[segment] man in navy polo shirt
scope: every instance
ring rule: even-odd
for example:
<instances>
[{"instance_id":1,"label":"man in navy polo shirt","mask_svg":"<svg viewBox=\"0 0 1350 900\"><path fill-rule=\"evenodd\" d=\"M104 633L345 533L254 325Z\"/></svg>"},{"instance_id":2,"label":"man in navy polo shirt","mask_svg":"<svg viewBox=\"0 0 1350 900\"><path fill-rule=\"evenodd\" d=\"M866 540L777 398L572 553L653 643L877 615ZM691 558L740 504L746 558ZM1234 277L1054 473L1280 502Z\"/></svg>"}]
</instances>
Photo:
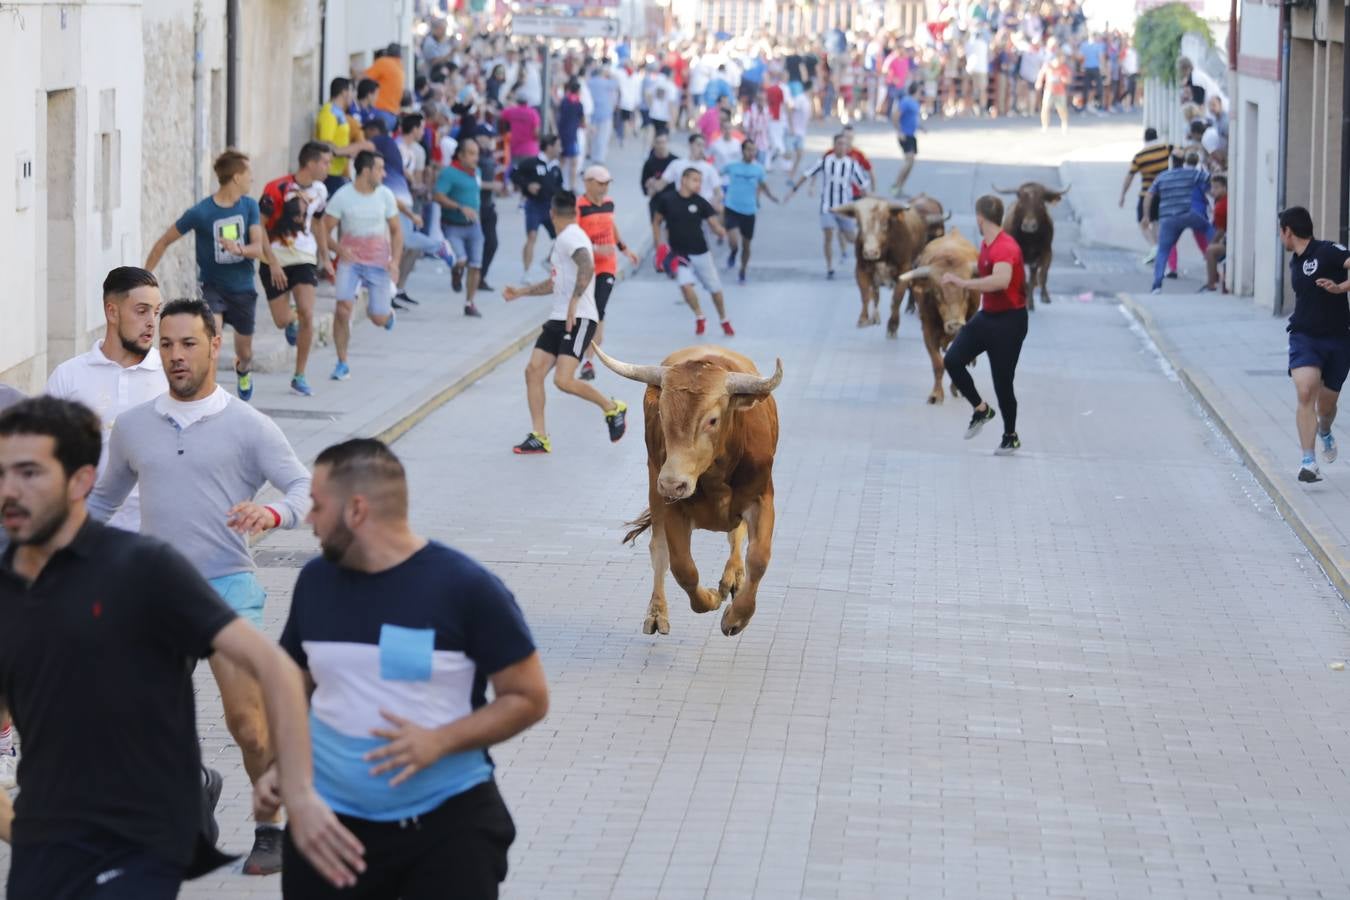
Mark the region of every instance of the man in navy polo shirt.
<instances>
[{"instance_id":1,"label":"man in navy polo shirt","mask_svg":"<svg viewBox=\"0 0 1350 900\"><path fill-rule=\"evenodd\" d=\"M1340 391L1350 371L1350 307L1345 294L1350 291L1350 279L1345 276L1350 264L1350 253L1345 246L1314 238L1311 215L1304 207L1292 207L1280 213L1279 226L1283 246L1290 254L1291 283L1295 296L1295 309L1289 320L1289 373L1294 380L1298 401L1296 420L1302 454L1298 480L1307 484L1322 480L1316 459L1316 437L1321 439L1324 460L1331 464L1337 457L1337 445L1331 433Z\"/></svg>"},{"instance_id":2,"label":"man in navy polo shirt","mask_svg":"<svg viewBox=\"0 0 1350 900\"><path fill-rule=\"evenodd\" d=\"M357 438L325 449L316 459L310 519L324 554L303 568L280 644L308 674L316 788L365 847L366 871L359 876L356 895L421 900L453 896L467 900L497 897L516 830L496 786L487 748L515 736L544 717L549 697L540 660L514 597L496 577L464 554L412 532L408 520L408 491L403 464L381 441ZM282 887L286 897L321 898L347 896L327 883L299 853L287 834ZM258 811L274 811L279 801L269 773L255 791ZM495 698L486 701L489 681Z\"/></svg>"}]
</instances>

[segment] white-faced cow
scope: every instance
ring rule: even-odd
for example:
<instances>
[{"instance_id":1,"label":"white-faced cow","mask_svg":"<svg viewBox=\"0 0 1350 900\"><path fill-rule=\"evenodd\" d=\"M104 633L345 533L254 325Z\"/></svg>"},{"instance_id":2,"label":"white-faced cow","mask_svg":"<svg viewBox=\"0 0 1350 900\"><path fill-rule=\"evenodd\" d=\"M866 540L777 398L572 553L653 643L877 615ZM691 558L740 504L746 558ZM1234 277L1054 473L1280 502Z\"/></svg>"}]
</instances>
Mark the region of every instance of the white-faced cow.
<instances>
[{"instance_id":1,"label":"white-faced cow","mask_svg":"<svg viewBox=\"0 0 1350 900\"><path fill-rule=\"evenodd\" d=\"M715 611L729 596L733 600L722 615L721 630L730 637L745 629L755 610L757 591L770 559L774 517L773 463L779 432L778 412L772 393L784 375L780 359L773 376L764 378L746 356L720 347L704 346L676 350L659 365L635 365L615 360L597 348L597 356L616 374L648 385L644 400L650 503L623 540L629 543L649 527L652 532L650 549L654 581L643 633L670 632L664 580L668 567L696 613ZM701 586L691 551L691 533L694 528L727 533L731 552L716 591Z\"/></svg>"},{"instance_id":2,"label":"white-faced cow","mask_svg":"<svg viewBox=\"0 0 1350 900\"><path fill-rule=\"evenodd\" d=\"M1070 189L1071 185L1059 190L1053 190L1037 182L1025 182L1015 190L993 187L997 193L1016 195L1016 199L1005 214L1003 229L1015 239L1022 251L1025 263L1029 269L1026 285L1028 309L1035 309L1034 290L1039 286L1043 302L1048 304L1052 301L1047 287L1048 271L1051 265L1054 224L1049 212L1049 207L1057 204Z\"/></svg>"},{"instance_id":3,"label":"white-faced cow","mask_svg":"<svg viewBox=\"0 0 1350 900\"><path fill-rule=\"evenodd\" d=\"M860 291L862 308L857 325L879 324L879 306L881 287L893 287L892 313L888 328L888 336L894 337L899 328L899 308L906 289L898 277L910 269L927 239L927 224L921 215L904 203L872 197L864 197L832 209L833 213L854 218L858 223L855 276Z\"/></svg>"},{"instance_id":4,"label":"white-faced cow","mask_svg":"<svg viewBox=\"0 0 1350 900\"><path fill-rule=\"evenodd\" d=\"M918 261L918 265L902 277L910 284L911 297L917 301L925 345L931 360L934 377L934 386L928 398L929 404L940 404L944 401L943 378L944 370L943 355L959 331L976 312L980 301L980 293L942 282L942 275L952 273L964 278L976 277L979 252L956 228L948 234L932 241L926 246Z\"/></svg>"}]
</instances>

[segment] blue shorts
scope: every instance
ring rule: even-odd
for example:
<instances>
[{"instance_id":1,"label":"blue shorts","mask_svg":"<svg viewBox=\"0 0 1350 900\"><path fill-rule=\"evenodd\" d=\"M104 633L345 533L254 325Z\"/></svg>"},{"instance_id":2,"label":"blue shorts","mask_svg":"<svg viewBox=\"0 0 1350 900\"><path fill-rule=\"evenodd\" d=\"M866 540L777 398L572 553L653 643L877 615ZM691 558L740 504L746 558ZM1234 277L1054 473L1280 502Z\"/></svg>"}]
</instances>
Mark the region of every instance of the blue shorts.
<instances>
[{"instance_id":1,"label":"blue shorts","mask_svg":"<svg viewBox=\"0 0 1350 900\"><path fill-rule=\"evenodd\" d=\"M557 238L550 212L550 203L531 199L526 199L524 206L525 229L527 236L533 234L540 227L544 227L551 237Z\"/></svg>"},{"instance_id":2,"label":"blue shorts","mask_svg":"<svg viewBox=\"0 0 1350 900\"><path fill-rule=\"evenodd\" d=\"M382 266L356 263L340 262L337 269L335 284L336 300L346 302L353 302L360 286L364 285L368 293L368 312L373 315L386 315L391 311L393 290L388 270Z\"/></svg>"},{"instance_id":3,"label":"blue shorts","mask_svg":"<svg viewBox=\"0 0 1350 900\"><path fill-rule=\"evenodd\" d=\"M1329 390L1339 393L1350 371L1350 337L1320 337L1291 332L1289 336L1289 370L1305 367L1314 367L1321 371L1323 385Z\"/></svg>"},{"instance_id":4,"label":"blue shorts","mask_svg":"<svg viewBox=\"0 0 1350 900\"><path fill-rule=\"evenodd\" d=\"M256 627L262 628L262 615L266 600L266 592L258 580L254 572L240 572L208 580L209 584L236 613Z\"/></svg>"},{"instance_id":5,"label":"blue shorts","mask_svg":"<svg viewBox=\"0 0 1350 900\"><path fill-rule=\"evenodd\" d=\"M465 263L471 268L478 269L482 268L482 263L485 240L480 221L469 224L443 224L443 230L446 238L450 243L457 261Z\"/></svg>"}]
</instances>

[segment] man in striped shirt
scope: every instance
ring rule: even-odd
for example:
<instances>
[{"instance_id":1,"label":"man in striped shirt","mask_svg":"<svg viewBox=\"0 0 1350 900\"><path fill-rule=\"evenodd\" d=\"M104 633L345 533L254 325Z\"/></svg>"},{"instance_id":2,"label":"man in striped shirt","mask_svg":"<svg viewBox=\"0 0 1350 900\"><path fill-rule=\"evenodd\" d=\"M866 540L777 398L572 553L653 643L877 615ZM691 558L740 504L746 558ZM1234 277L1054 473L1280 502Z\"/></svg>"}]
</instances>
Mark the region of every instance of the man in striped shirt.
<instances>
[{"instance_id":1,"label":"man in striped shirt","mask_svg":"<svg viewBox=\"0 0 1350 900\"><path fill-rule=\"evenodd\" d=\"M854 186L866 191L871 188L871 180L864 168L849 155L847 135L839 134L834 137L832 152L824 156L794 183L788 196L789 200L804 183L819 174L821 178L820 224L823 232L827 279L834 278L832 243L836 227L851 241L856 237L856 224L854 220L831 212L835 207L851 202L854 198Z\"/></svg>"},{"instance_id":2,"label":"man in striped shirt","mask_svg":"<svg viewBox=\"0 0 1350 900\"><path fill-rule=\"evenodd\" d=\"M1140 175L1140 191L1136 207L1136 218L1143 236L1152 249L1143 261L1147 264L1152 262L1157 243L1156 227L1149 224L1159 219L1156 195L1150 208L1146 209L1145 204L1151 187L1156 177L1169 169L1175 149L1171 144L1159 141L1157 130L1152 127L1147 127L1144 136L1146 145L1134 155L1122 187L1119 204L1123 209L1129 188L1136 174ZM1173 259L1171 269L1175 272L1176 264Z\"/></svg>"}]
</instances>

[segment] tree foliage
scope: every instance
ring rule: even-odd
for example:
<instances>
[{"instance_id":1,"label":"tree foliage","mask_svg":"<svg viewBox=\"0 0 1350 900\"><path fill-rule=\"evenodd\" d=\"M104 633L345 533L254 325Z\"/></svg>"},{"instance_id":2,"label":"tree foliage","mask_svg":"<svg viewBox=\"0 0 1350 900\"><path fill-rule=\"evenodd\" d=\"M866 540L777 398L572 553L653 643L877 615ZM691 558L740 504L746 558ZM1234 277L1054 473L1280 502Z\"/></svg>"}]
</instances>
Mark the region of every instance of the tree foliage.
<instances>
[{"instance_id":1,"label":"tree foliage","mask_svg":"<svg viewBox=\"0 0 1350 900\"><path fill-rule=\"evenodd\" d=\"M1140 70L1144 75L1172 82L1176 80L1176 66L1182 39L1187 34L1197 34L1212 48L1214 41L1209 26L1197 13L1183 3L1173 2L1152 8L1140 15L1135 24L1134 43L1138 55Z\"/></svg>"}]
</instances>

